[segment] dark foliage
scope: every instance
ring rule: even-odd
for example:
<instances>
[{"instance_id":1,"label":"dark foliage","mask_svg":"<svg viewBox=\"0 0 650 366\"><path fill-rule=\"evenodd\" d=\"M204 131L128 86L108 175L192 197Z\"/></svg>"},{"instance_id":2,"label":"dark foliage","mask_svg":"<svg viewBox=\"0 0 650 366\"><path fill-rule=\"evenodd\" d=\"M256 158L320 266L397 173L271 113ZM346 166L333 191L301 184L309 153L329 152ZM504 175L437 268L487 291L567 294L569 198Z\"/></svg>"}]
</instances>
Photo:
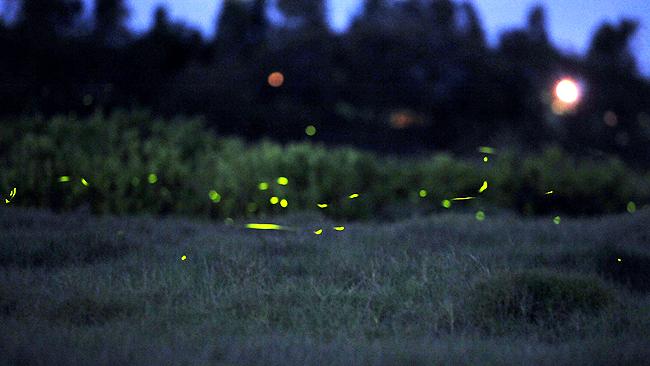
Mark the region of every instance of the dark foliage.
<instances>
[{"instance_id":1,"label":"dark foliage","mask_svg":"<svg viewBox=\"0 0 650 366\"><path fill-rule=\"evenodd\" d=\"M211 128L223 134L236 134L255 139L264 136L286 141L301 138L306 124L315 124L319 132L314 138L329 143L349 143L384 151L404 152L440 149L463 150L481 144L515 140L533 149L553 141L562 143L571 152L583 154L615 153L636 164L647 164L650 154L650 83L640 75L628 46L639 24L632 20L623 20L618 24L603 24L595 34L586 57L563 54L549 40L544 8L532 8L526 26L505 33L496 49L488 47L478 14L471 4L442 0L388 2L380 0L366 1L364 10L344 33L334 33L328 27L324 1L281 0L273 11L282 16L269 18L269 1L225 1L214 39L206 39L194 29L171 21L163 8L156 9L153 27L141 35L132 33L123 25L129 14L123 0L98 0L92 18L84 17L82 0L3 0L7 13L0 27L0 111L6 116L33 113L51 114L72 111L82 115L100 108L108 111L116 107L146 107L161 115L204 114ZM552 113L550 92L557 79L569 75L583 82L586 97L573 112L559 116ZM267 85L267 76L275 70L283 73L286 81L279 89Z\"/></svg>"}]
</instances>

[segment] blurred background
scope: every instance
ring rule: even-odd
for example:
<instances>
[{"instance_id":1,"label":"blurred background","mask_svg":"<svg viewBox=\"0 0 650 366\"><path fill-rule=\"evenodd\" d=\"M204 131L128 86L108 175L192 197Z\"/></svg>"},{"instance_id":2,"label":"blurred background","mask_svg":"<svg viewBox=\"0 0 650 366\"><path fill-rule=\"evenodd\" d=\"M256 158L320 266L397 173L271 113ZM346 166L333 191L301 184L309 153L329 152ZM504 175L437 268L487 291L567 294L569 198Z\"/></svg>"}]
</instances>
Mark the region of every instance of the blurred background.
<instances>
[{"instance_id":1,"label":"blurred background","mask_svg":"<svg viewBox=\"0 0 650 366\"><path fill-rule=\"evenodd\" d=\"M541 2L537 5L485 0L466 2L446 0L225 0L221 1L33 0L1 0L0 51L0 116L2 120L3 190L24 183L34 204L57 207L74 205L56 198L62 192L38 186L43 180L49 184L89 163L91 155L106 156L125 140L114 140L102 150L96 132L111 121L121 135L136 123L134 146L161 131L144 121L166 120L173 130L189 124L176 116L199 117L201 127L177 138L159 137L179 154L160 153L163 159L187 159L200 146L212 146L207 141L194 141L194 134L236 138L237 143L215 147L215 151L235 151L239 143L307 141L329 147L347 146L368 159L419 156L443 152L468 157L481 144L515 152L507 171L527 169L516 161L520 154L545 154L551 161L566 162L570 159L615 159L616 169L646 173L650 164L650 38L644 24L650 22L650 5L644 1ZM134 189L153 170L182 163L154 163L148 150L123 148L124 155L142 153L140 177L124 177L125 195L145 194ZM564 198L589 201L627 183L627 173L608 178L602 189L576 197L577 187ZM187 166L187 173L155 181L172 193L199 163ZM620 198L620 209L634 193L640 201L648 195L646 187L625 189ZM547 160L538 164L559 185L570 185ZM91 132L73 129L74 122L46 122L57 114L74 121L95 118L78 128L97 128ZM107 183L101 193L83 193L97 201L115 194L117 187ZM540 179L541 173L510 191L527 194ZM519 197L506 206L524 212L537 212ZM396 186L410 182L400 174L391 197L414 195ZM88 177L107 166L104 160L79 173ZM73 155L68 137L89 145ZM597 184L593 175L575 179L575 186ZM364 176L349 189L362 189L374 183ZM315 190L309 198L331 198L336 195ZM241 210L255 212L262 208L242 202ZM304 176L305 187L313 187L317 178ZM246 176L255 184L272 176ZM300 166L300 162L283 162L278 167ZM126 212L149 206L135 203ZM390 165L378 159L378 171ZM124 163L130 158L117 154L115 159ZM32 174L23 170L35 163ZM303 146L305 157L314 154ZM263 150L267 161L273 153ZM147 116L128 114L137 110ZM123 210L109 205L107 211ZM140 121L121 125L122 120ZM448 186L456 181L446 176ZM441 169L430 168L442 177ZM576 202L564 201L568 208Z\"/></svg>"}]
</instances>

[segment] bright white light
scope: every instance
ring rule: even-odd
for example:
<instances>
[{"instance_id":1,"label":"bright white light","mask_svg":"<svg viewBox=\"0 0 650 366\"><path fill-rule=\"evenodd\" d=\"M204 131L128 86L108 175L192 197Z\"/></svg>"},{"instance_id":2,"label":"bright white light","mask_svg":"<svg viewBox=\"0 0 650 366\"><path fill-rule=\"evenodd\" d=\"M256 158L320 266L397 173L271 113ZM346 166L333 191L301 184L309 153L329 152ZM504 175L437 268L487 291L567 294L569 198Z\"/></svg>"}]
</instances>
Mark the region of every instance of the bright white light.
<instances>
[{"instance_id":1,"label":"bright white light","mask_svg":"<svg viewBox=\"0 0 650 366\"><path fill-rule=\"evenodd\" d=\"M578 100L580 95L579 88L576 82L572 80L568 79L564 79L557 83L555 90L555 93L558 99L562 102L568 104L575 104Z\"/></svg>"}]
</instances>

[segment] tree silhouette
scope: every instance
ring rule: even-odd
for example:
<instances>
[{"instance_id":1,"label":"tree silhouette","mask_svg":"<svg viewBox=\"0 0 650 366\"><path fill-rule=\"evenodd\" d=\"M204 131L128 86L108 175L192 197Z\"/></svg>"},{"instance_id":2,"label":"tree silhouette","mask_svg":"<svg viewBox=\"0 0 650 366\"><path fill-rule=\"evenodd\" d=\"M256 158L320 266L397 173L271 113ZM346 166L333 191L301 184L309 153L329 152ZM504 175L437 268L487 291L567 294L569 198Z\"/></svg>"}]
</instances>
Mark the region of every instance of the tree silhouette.
<instances>
[{"instance_id":1,"label":"tree silhouette","mask_svg":"<svg viewBox=\"0 0 650 366\"><path fill-rule=\"evenodd\" d=\"M102 41L105 45L115 46L125 44L128 32L124 24L128 16L128 10L124 3L124 0L96 0L94 15L94 26L95 38Z\"/></svg>"}]
</instances>

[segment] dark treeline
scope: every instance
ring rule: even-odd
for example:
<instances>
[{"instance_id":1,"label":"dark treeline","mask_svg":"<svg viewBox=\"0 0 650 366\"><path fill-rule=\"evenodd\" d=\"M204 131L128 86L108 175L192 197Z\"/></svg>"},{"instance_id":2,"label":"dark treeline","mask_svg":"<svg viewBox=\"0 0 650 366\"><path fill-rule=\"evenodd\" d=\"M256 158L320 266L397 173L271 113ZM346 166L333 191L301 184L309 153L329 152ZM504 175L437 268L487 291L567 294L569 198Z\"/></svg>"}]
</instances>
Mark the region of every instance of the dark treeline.
<instances>
[{"instance_id":1,"label":"dark treeline","mask_svg":"<svg viewBox=\"0 0 650 366\"><path fill-rule=\"evenodd\" d=\"M335 33L328 27L325 0L225 0L216 27L216 36L208 40L191 27L171 21L164 8L156 8L154 25L143 34L135 34L126 27L129 6L120 0L97 0L91 17L85 16L82 0L4 0L0 39L0 112L6 118L25 114L86 113L117 108L146 108L161 116L181 114L204 115L208 125L220 134L237 134L252 139L268 136L283 141L303 138L305 125L313 124L319 129L315 139L331 143L349 143L382 151L403 152L442 149L463 150L481 144L510 144L533 149L554 141L577 153L614 153L636 163L650 160L650 83L640 75L629 45L638 25L633 19L602 25L593 36L586 56L562 54L550 41L543 7L532 8L525 27L504 33L496 47L488 47L478 14L471 4L442 0L412 0L408 1L366 0L362 11L344 33ZM585 97L574 110L564 114L553 113L553 85L565 75L580 80ZM276 70L286 77L280 88L271 87L266 78ZM281 16L268 17L270 7Z\"/></svg>"}]
</instances>

